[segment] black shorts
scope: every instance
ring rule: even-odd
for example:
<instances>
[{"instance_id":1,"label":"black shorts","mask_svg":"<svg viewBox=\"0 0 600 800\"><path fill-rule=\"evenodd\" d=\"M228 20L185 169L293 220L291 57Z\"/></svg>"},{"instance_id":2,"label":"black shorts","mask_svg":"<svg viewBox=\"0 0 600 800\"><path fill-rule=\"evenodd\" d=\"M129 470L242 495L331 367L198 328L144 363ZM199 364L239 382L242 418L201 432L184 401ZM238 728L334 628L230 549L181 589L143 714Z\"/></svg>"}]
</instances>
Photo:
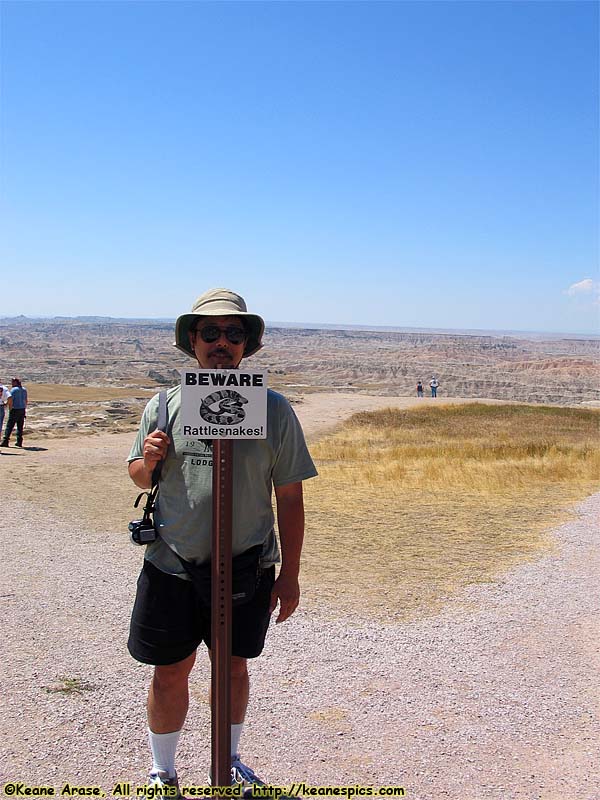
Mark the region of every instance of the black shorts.
<instances>
[{"instance_id":1,"label":"black shorts","mask_svg":"<svg viewBox=\"0 0 600 800\"><path fill-rule=\"evenodd\" d=\"M203 640L209 648L211 641L211 608L201 602L191 582L163 572L145 560L138 580L136 598L131 619L128 649L133 658L143 663L155 665L167 665L179 662L191 655ZM233 607L232 622L232 655L247 658L257 657L262 652L270 618L269 610L271 591L275 578L275 566L264 569L254 596L249 603Z\"/></svg>"}]
</instances>

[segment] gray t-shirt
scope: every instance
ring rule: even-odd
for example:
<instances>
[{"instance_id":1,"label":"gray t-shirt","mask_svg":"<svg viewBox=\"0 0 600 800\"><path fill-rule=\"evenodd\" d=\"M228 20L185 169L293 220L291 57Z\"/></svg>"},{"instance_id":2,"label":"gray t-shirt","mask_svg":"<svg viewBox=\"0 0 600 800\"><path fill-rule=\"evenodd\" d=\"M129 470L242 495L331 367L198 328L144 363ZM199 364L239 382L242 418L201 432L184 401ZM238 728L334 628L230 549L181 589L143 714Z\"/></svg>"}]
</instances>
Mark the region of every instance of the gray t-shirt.
<instances>
[{"instance_id":1,"label":"gray t-shirt","mask_svg":"<svg viewBox=\"0 0 600 800\"><path fill-rule=\"evenodd\" d=\"M280 394L268 389L267 402L267 438L263 440L238 440L234 442L234 485L232 539L233 556L259 544L263 544L261 564L266 567L279 561L279 550L274 531L274 518L271 496L273 487L305 480L318 474L306 446L300 424L289 402ZM161 570L187 579L188 575L171 549L187 560L202 564L210 559L212 524L212 443L182 435L180 421L181 387L177 386L167 391L168 433L171 440L166 458L163 463L155 519L161 538L146 548L145 558ZM143 457L143 439L157 427L158 407L158 394L146 405L138 433L128 458L129 462Z\"/></svg>"}]
</instances>

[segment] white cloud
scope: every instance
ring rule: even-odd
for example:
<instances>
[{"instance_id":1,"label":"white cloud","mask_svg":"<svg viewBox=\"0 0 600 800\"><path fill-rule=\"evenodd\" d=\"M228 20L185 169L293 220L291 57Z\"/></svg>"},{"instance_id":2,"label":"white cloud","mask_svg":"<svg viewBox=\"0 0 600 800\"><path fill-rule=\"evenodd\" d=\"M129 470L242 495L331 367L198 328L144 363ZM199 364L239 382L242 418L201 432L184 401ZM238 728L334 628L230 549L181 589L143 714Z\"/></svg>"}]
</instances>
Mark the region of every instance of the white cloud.
<instances>
[{"instance_id":1,"label":"white cloud","mask_svg":"<svg viewBox=\"0 0 600 800\"><path fill-rule=\"evenodd\" d=\"M570 296L576 296L586 294L598 293L600 289L600 283L593 281L590 277L573 284L567 289L565 293Z\"/></svg>"}]
</instances>

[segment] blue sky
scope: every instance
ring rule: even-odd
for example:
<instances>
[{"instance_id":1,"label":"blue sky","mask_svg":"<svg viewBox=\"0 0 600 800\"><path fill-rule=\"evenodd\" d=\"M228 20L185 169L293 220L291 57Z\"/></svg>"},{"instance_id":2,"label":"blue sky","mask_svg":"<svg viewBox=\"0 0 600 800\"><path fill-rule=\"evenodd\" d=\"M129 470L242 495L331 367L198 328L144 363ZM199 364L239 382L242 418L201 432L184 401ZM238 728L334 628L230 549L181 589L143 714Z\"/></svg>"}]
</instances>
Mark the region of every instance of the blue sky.
<instances>
[{"instance_id":1,"label":"blue sky","mask_svg":"<svg viewBox=\"0 0 600 800\"><path fill-rule=\"evenodd\" d=\"M270 320L432 327L598 332L598 4L590 2L88 2L3 2L1 6L1 209L2 219L0 315L95 315L173 317L188 310L195 297L209 287L226 286L244 294L250 307Z\"/></svg>"}]
</instances>

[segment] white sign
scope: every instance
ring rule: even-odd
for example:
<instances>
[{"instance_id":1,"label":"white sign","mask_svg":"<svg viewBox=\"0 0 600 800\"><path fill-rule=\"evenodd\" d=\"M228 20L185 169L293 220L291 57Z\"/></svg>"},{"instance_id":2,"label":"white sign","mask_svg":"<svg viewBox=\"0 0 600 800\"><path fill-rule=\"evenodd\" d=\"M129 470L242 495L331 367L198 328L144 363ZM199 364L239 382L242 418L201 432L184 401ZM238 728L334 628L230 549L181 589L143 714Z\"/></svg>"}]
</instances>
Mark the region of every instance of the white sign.
<instances>
[{"instance_id":1,"label":"white sign","mask_svg":"<svg viewBox=\"0 0 600 800\"><path fill-rule=\"evenodd\" d=\"M181 432L182 436L213 439L264 439L267 435L267 371L261 371L186 369L181 372Z\"/></svg>"}]
</instances>

